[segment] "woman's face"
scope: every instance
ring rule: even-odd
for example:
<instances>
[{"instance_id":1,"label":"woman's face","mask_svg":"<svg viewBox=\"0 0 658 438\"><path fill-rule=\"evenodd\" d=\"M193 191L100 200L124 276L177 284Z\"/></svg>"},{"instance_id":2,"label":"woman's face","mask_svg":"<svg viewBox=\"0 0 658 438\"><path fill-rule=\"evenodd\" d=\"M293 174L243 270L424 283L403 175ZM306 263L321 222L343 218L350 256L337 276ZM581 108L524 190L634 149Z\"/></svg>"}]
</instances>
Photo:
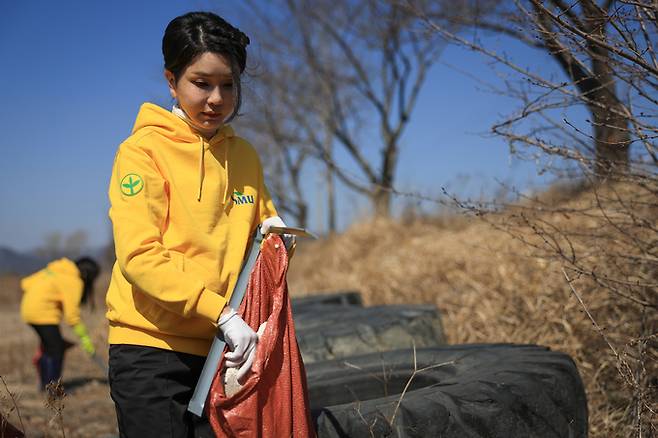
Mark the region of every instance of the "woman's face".
<instances>
[{"instance_id":1,"label":"woman's face","mask_svg":"<svg viewBox=\"0 0 658 438\"><path fill-rule=\"evenodd\" d=\"M165 69L165 76L168 82L171 94L178 102L179 106L187 115L193 125L203 134L207 136L212 136L234 110L233 79L230 66L225 57L211 52L204 52L186 67L177 82L171 72Z\"/></svg>"}]
</instances>

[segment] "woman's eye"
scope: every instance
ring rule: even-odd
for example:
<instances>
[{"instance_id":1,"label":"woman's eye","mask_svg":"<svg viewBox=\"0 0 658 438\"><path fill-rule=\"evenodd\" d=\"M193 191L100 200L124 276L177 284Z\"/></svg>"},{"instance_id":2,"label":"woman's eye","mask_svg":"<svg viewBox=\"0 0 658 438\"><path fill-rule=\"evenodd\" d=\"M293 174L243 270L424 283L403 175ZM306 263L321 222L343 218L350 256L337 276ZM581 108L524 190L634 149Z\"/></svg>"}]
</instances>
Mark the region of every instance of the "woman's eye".
<instances>
[{"instance_id":1,"label":"woman's eye","mask_svg":"<svg viewBox=\"0 0 658 438\"><path fill-rule=\"evenodd\" d=\"M208 83L207 83L203 81L194 81L194 84L200 88L204 88L208 86Z\"/></svg>"},{"instance_id":2,"label":"woman's eye","mask_svg":"<svg viewBox=\"0 0 658 438\"><path fill-rule=\"evenodd\" d=\"M231 82L232 83L227 83L223 84L223 88L229 89L233 89L233 83Z\"/></svg>"}]
</instances>

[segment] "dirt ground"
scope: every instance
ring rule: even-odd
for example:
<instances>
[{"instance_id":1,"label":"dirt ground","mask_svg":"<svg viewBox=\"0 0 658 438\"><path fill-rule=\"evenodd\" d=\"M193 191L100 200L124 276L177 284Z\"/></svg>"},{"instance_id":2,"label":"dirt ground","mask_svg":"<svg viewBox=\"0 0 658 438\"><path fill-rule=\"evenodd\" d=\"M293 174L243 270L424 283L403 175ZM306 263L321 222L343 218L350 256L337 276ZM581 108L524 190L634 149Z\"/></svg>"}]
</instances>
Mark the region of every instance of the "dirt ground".
<instances>
[{"instance_id":1,"label":"dirt ground","mask_svg":"<svg viewBox=\"0 0 658 438\"><path fill-rule=\"evenodd\" d=\"M60 403L48 403L46 395L38 390L36 369L31 361L38 344L37 337L32 328L21 321L19 313L21 293L18 276L0 276L0 363L0 411L17 429L26 431L26 437L107 438L119 437L114 407L110 397L106 373L78 347L70 348L66 354L62 383L66 395ZM104 295L110 279L107 270L97 279L94 312L83 307L82 316L99 355L107 364L107 321L105 317ZM77 337L70 328L62 324L62 334L68 341L76 341Z\"/></svg>"},{"instance_id":2,"label":"dirt ground","mask_svg":"<svg viewBox=\"0 0 658 438\"><path fill-rule=\"evenodd\" d=\"M79 347L68 349L64 364L63 385L66 395L62 400L47 406L45 394L38 391L36 371L31 361L37 346L37 337L33 330L20 320L18 300L14 297L20 297L17 278L4 278L0 283L0 332L0 373L5 383L0 382L0 409L18 429L25 430L28 437L90 437L107 438L118 436L114 407L110 397L106 374L97 364L89 359ZM95 312L83 311L83 316L100 356L107 362L106 323L102 305ZM68 327L63 327L63 334L66 339L73 341L77 338ZM104 289L105 278L98 285L99 292ZM63 406L60 416L57 412Z\"/></svg>"}]
</instances>

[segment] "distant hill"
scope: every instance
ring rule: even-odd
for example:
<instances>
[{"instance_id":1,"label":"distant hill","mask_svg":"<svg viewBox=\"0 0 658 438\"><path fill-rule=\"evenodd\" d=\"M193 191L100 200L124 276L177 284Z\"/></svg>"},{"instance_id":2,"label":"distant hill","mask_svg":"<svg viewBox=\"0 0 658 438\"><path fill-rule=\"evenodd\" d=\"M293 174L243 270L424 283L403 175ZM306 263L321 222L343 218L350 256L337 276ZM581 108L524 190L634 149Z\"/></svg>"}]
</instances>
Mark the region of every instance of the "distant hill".
<instances>
[{"instance_id":1,"label":"distant hill","mask_svg":"<svg viewBox=\"0 0 658 438\"><path fill-rule=\"evenodd\" d=\"M0 246L0 275L9 274L26 275L36 271L42 268L49 262L56 258L63 257L68 257L74 261L79 255L68 255L63 253L55 257L49 258L25 252L20 252L7 247ZM103 247L99 247L85 250L82 254L93 258L99 262L104 269L108 268L106 258L107 249Z\"/></svg>"},{"instance_id":2,"label":"distant hill","mask_svg":"<svg viewBox=\"0 0 658 438\"><path fill-rule=\"evenodd\" d=\"M0 275L5 274L11 274L26 275L36 271L43 267L49 261L44 258L34 255L21 253L6 247L0 247Z\"/></svg>"}]
</instances>

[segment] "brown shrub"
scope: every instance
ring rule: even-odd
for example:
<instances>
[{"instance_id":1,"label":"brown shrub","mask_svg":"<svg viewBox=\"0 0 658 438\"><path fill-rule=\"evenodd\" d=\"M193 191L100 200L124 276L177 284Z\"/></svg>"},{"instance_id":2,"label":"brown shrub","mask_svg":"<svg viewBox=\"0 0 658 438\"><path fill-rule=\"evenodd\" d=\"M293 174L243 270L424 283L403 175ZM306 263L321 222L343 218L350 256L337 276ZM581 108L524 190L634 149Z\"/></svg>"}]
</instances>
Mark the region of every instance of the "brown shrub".
<instances>
[{"instance_id":1,"label":"brown shrub","mask_svg":"<svg viewBox=\"0 0 658 438\"><path fill-rule=\"evenodd\" d=\"M439 219L421 219L406 223L385 219L378 219L353 225L343 234L324 240L300 245L291 265L289 280L291 291L296 295L341 289L360 289L367 304L433 303L443 312L446 333L451 343L492 342L537 343L568 353L574 358L585 383L589 401L591 437L629 436L637 430L639 418L655 427L655 399L657 315L655 309L658 268L656 248L643 244L656 241L656 203L648 190L643 198L632 188L621 186L605 192L582 192L570 200L552 204L545 199L506 207L502 213L484 215L484 219L464 216ZM605 339L587 315L585 307L605 333ZM629 208L636 222L629 221ZM584 307L577 298L576 293L583 298Z\"/></svg>"}]
</instances>

